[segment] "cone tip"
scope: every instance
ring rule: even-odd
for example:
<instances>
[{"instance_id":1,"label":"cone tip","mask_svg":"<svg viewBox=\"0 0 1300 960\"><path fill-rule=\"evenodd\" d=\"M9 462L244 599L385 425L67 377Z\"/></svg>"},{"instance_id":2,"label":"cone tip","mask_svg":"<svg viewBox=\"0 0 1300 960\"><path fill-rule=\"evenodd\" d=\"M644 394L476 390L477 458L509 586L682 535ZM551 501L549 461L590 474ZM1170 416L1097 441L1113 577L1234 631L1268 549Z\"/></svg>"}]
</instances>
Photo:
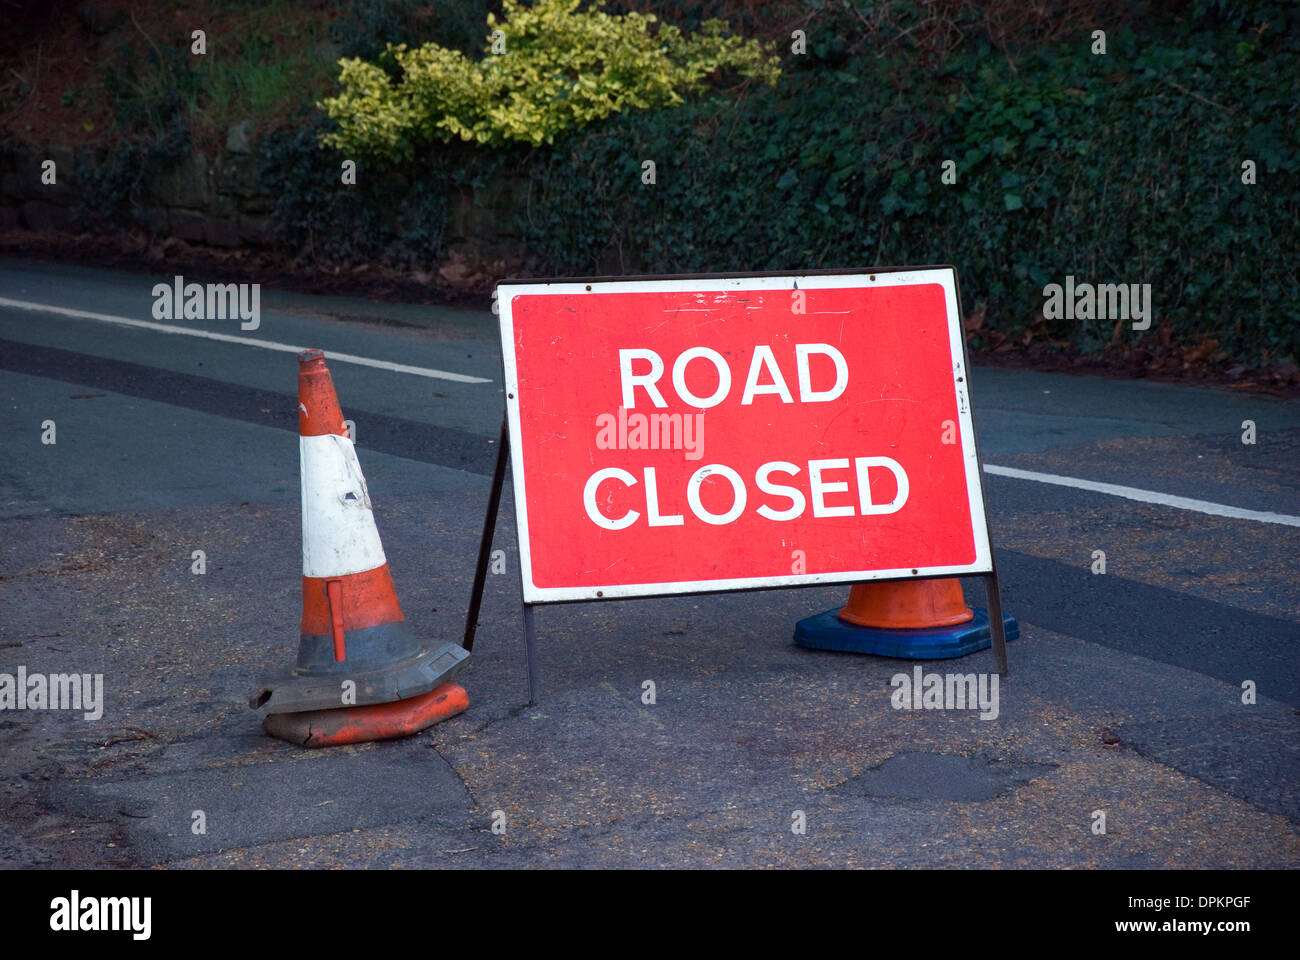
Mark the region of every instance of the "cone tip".
<instances>
[{"instance_id":1,"label":"cone tip","mask_svg":"<svg viewBox=\"0 0 1300 960\"><path fill-rule=\"evenodd\" d=\"M314 348L301 351L298 355L299 364L305 364L317 360L324 360L324 354L322 350Z\"/></svg>"}]
</instances>

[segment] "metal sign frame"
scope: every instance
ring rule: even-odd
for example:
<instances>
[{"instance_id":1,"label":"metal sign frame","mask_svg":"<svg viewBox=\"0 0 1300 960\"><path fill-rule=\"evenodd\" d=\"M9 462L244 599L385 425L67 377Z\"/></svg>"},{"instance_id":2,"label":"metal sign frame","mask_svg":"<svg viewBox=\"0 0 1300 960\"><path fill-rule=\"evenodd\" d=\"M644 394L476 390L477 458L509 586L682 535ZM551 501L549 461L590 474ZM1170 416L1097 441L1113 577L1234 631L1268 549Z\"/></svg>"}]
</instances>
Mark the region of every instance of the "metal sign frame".
<instances>
[{"instance_id":1,"label":"metal sign frame","mask_svg":"<svg viewBox=\"0 0 1300 960\"><path fill-rule=\"evenodd\" d=\"M969 396L969 365L957 272L951 264L926 266L834 269L828 270L633 276L503 280L497 286L506 405L462 646L472 650L507 464L513 466L521 571L521 588L530 703L538 699L533 605L540 604L657 596L722 593L748 589L775 589L877 580L913 580L977 575L985 582L993 647L1001 675L1008 673L999 584L986 505L978 438ZM511 293L582 293L660 290L721 291L754 287L755 280L761 289L821 289L847 286L847 281L860 281L862 286L885 286L926 282L939 283L944 288L955 394L957 398L976 562L960 567L864 571L632 585L610 588L538 588L532 585L523 468L510 449L521 450L518 379L514 361L513 322L510 300Z\"/></svg>"}]
</instances>

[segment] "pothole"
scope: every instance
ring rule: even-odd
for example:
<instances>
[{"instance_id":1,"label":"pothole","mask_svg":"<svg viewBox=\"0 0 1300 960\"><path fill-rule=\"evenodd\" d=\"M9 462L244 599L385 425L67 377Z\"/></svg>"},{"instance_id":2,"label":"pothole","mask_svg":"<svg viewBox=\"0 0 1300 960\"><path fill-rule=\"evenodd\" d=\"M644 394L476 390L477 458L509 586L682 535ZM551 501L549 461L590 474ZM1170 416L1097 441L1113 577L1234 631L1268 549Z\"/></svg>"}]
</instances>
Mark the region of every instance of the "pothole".
<instances>
[{"instance_id":1,"label":"pothole","mask_svg":"<svg viewBox=\"0 0 1300 960\"><path fill-rule=\"evenodd\" d=\"M921 799L972 802L992 799L1007 790L1053 771L1055 764L1024 763L958 755L921 752L903 752L845 782L839 791L880 798Z\"/></svg>"}]
</instances>

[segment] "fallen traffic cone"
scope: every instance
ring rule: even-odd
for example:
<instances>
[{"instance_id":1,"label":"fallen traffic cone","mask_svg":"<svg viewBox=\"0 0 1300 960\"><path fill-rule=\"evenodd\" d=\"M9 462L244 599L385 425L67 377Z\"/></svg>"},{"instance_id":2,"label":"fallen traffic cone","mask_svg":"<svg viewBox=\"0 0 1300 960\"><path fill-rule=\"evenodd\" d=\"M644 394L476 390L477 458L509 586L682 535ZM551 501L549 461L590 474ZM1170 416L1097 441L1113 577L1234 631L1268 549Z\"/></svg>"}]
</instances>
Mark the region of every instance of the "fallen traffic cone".
<instances>
[{"instance_id":1,"label":"fallen traffic cone","mask_svg":"<svg viewBox=\"0 0 1300 960\"><path fill-rule=\"evenodd\" d=\"M321 350L299 353L299 405L303 551L303 609L298 663L288 675L255 691L249 705L268 710L263 728L273 736L311 747L407 736L467 709L468 695L461 687L446 682L469 660L470 652L453 643L424 643L409 630L399 604L375 523L368 491Z\"/></svg>"},{"instance_id":2,"label":"fallen traffic cone","mask_svg":"<svg viewBox=\"0 0 1300 960\"><path fill-rule=\"evenodd\" d=\"M847 606L797 621L794 642L808 648L871 654L908 659L942 659L962 656L992 646L992 636L987 610L966 606L958 577L922 580L884 581L853 584ZM1018 622L1010 616L1002 617L1007 640L1019 637Z\"/></svg>"}]
</instances>

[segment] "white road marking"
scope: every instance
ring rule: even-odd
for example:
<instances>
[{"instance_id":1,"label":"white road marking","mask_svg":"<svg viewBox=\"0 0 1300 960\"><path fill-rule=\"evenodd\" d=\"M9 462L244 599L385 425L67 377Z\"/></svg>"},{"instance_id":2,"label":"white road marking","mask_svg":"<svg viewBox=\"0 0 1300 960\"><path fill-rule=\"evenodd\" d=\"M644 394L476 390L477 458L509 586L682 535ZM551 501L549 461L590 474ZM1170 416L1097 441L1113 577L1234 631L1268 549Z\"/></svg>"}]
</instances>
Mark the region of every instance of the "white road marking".
<instances>
[{"instance_id":1,"label":"white road marking","mask_svg":"<svg viewBox=\"0 0 1300 960\"><path fill-rule=\"evenodd\" d=\"M155 331L168 334L187 335L220 342L231 343L284 352L300 352L308 348L254 338L218 333L200 329L137 320L116 316L53 306L39 303L0 298L0 307L44 312ZM348 363L386 370L463 383L491 383L491 380L442 370L408 365L326 350L327 361Z\"/></svg>"},{"instance_id":2,"label":"white road marking","mask_svg":"<svg viewBox=\"0 0 1300 960\"><path fill-rule=\"evenodd\" d=\"M1300 527L1300 517L1265 511L1257 511L1125 486L989 464L985 464L983 470L990 474L1069 487L1112 495L1133 500L1199 512L1210 515Z\"/></svg>"}]
</instances>

